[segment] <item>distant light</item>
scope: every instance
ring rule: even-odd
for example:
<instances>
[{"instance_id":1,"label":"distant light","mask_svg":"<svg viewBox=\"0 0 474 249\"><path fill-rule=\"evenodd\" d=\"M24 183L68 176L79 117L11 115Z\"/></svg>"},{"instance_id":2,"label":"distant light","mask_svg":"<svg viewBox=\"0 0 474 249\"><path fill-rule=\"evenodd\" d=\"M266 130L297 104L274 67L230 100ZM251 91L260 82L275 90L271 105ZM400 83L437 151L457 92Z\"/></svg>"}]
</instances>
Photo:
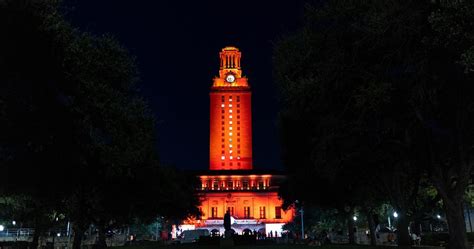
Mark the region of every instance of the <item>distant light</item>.
<instances>
[{"instance_id":1,"label":"distant light","mask_svg":"<svg viewBox=\"0 0 474 249\"><path fill-rule=\"evenodd\" d=\"M441 219L441 215L437 214L437 216L435 216L439 219Z\"/></svg>"},{"instance_id":2,"label":"distant light","mask_svg":"<svg viewBox=\"0 0 474 249\"><path fill-rule=\"evenodd\" d=\"M353 220L356 221L357 221L358 218L355 216L353 216Z\"/></svg>"},{"instance_id":3,"label":"distant light","mask_svg":"<svg viewBox=\"0 0 474 249\"><path fill-rule=\"evenodd\" d=\"M0 231L4 231L5 227L2 225L0 225Z\"/></svg>"},{"instance_id":4,"label":"distant light","mask_svg":"<svg viewBox=\"0 0 474 249\"><path fill-rule=\"evenodd\" d=\"M396 219L398 217L398 213L396 212L394 212L393 215Z\"/></svg>"},{"instance_id":5,"label":"distant light","mask_svg":"<svg viewBox=\"0 0 474 249\"><path fill-rule=\"evenodd\" d=\"M57 216L55 220L58 221L59 219Z\"/></svg>"},{"instance_id":6,"label":"distant light","mask_svg":"<svg viewBox=\"0 0 474 249\"><path fill-rule=\"evenodd\" d=\"M57 237L60 237L61 235L61 233L57 233Z\"/></svg>"}]
</instances>

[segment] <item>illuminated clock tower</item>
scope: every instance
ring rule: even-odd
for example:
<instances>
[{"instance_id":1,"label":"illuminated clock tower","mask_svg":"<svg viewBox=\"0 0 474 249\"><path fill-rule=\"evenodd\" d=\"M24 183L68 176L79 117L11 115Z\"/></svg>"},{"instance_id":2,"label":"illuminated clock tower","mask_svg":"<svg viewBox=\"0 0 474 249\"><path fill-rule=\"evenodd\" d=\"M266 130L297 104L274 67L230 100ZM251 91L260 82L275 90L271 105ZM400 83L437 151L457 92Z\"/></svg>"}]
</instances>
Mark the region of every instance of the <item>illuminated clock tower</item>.
<instances>
[{"instance_id":1,"label":"illuminated clock tower","mask_svg":"<svg viewBox=\"0 0 474 249\"><path fill-rule=\"evenodd\" d=\"M251 93L247 78L242 75L240 60L241 58L241 53L236 47L225 47L220 53L220 65L219 76L214 79L210 94L210 170L252 170L252 132L251 109Z\"/></svg>"},{"instance_id":2,"label":"illuminated clock tower","mask_svg":"<svg viewBox=\"0 0 474 249\"><path fill-rule=\"evenodd\" d=\"M199 198L201 215L184 221L179 227L179 231L201 228L207 229L214 237L224 233L223 226L223 217L228 211L232 218L231 227L237 234L261 234L276 237L282 236L284 224L291 221L294 216L294 208L284 210L282 206L283 202L278 195L278 188L285 178L283 172L253 169L252 161L252 132L251 109L251 91L247 78L243 76L241 68L241 53L236 47L224 47L220 53L220 68L218 77L214 78L210 93L210 170L196 174L202 185L195 191Z\"/></svg>"}]
</instances>

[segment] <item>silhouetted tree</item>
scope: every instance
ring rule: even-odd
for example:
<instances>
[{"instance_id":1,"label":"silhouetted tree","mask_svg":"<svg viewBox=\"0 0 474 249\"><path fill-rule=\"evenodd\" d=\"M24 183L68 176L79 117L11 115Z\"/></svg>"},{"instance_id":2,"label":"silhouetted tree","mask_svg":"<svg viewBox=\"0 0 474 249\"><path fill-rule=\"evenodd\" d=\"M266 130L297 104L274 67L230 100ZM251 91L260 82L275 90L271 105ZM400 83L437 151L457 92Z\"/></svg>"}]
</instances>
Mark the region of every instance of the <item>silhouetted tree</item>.
<instances>
[{"instance_id":1,"label":"silhouetted tree","mask_svg":"<svg viewBox=\"0 0 474 249\"><path fill-rule=\"evenodd\" d=\"M441 4L431 1L368 1L334 0L308 6L304 27L297 33L278 41L275 51L275 75L280 89L283 106L282 117L283 141L286 165L295 172L297 179L294 183L312 185L315 179L304 176L311 172L330 172L329 176L347 172L357 179L361 175L351 173L362 171L374 188L381 190L400 214L398 231L400 245L408 245L408 216L419 193L419 184L424 174L429 175L442 198L450 225L450 248L467 248L461 202L472 170L472 108L474 93L472 83L473 33L472 3L463 1L447 1ZM340 179L341 184L354 182Z\"/></svg>"},{"instance_id":2,"label":"silhouetted tree","mask_svg":"<svg viewBox=\"0 0 474 249\"><path fill-rule=\"evenodd\" d=\"M75 29L62 17L60 1L31 1L0 1L0 83L0 165L1 169L0 190L3 196L24 195L38 203L35 217L47 216L46 211L56 210L65 213L72 222L75 233L73 247L79 249L84 230L92 223L98 228L98 245L105 248L105 233L108 229L127 224L134 218L152 221L157 215L173 218L182 218L195 213L197 200L192 191L196 184L172 169L159 167L155 147L154 118L138 93L138 74L134 59L115 39L109 36L94 36Z\"/></svg>"}]
</instances>

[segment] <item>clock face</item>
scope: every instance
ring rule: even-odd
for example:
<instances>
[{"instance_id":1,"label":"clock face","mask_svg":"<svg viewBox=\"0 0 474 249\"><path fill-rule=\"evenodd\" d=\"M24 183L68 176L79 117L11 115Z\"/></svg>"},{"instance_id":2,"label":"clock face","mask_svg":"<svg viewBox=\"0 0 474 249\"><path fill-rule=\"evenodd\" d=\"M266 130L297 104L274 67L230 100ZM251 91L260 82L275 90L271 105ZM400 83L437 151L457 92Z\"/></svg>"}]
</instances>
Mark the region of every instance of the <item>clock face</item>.
<instances>
[{"instance_id":1,"label":"clock face","mask_svg":"<svg viewBox=\"0 0 474 249\"><path fill-rule=\"evenodd\" d=\"M226 76L226 81L230 83L233 83L235 80L235 76L231 74L230 74Z\"/></svg>"}]
</instances>

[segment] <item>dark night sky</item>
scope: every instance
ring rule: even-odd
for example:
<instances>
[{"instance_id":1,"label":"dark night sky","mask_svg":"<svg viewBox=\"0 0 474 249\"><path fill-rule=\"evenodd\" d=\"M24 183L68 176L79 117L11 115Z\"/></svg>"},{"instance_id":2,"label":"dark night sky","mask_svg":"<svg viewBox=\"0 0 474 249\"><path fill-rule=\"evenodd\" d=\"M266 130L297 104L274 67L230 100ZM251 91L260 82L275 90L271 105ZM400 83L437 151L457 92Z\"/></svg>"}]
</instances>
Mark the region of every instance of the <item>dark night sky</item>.
<instances>
[{"instance_id":1,"label":"dark night sky","mask_svg":"<svg viewBox=\"0 0 474 249\"><path fill-rule=\"evenodd\" d=\"M66 0L68 19L82 30L97 34L109 33L113 35L136 56L141 76L141 90L158 120L158 149L162 163L175 165L183 169L207 169L209 149L209 90L213 77L217 75L219 67L218 54L221 48L230 45L237 46L242 52L242 68L251 85L253 94L253 141L254 169L281 169L277 123L278 105L276 89L272 75L272 43L282 35L291 32L300 23L304 5L302 0L274 1L261 0L247 1L193 1L151 0L147 1L87 0Z\"/></svg>"}]
</instances>

